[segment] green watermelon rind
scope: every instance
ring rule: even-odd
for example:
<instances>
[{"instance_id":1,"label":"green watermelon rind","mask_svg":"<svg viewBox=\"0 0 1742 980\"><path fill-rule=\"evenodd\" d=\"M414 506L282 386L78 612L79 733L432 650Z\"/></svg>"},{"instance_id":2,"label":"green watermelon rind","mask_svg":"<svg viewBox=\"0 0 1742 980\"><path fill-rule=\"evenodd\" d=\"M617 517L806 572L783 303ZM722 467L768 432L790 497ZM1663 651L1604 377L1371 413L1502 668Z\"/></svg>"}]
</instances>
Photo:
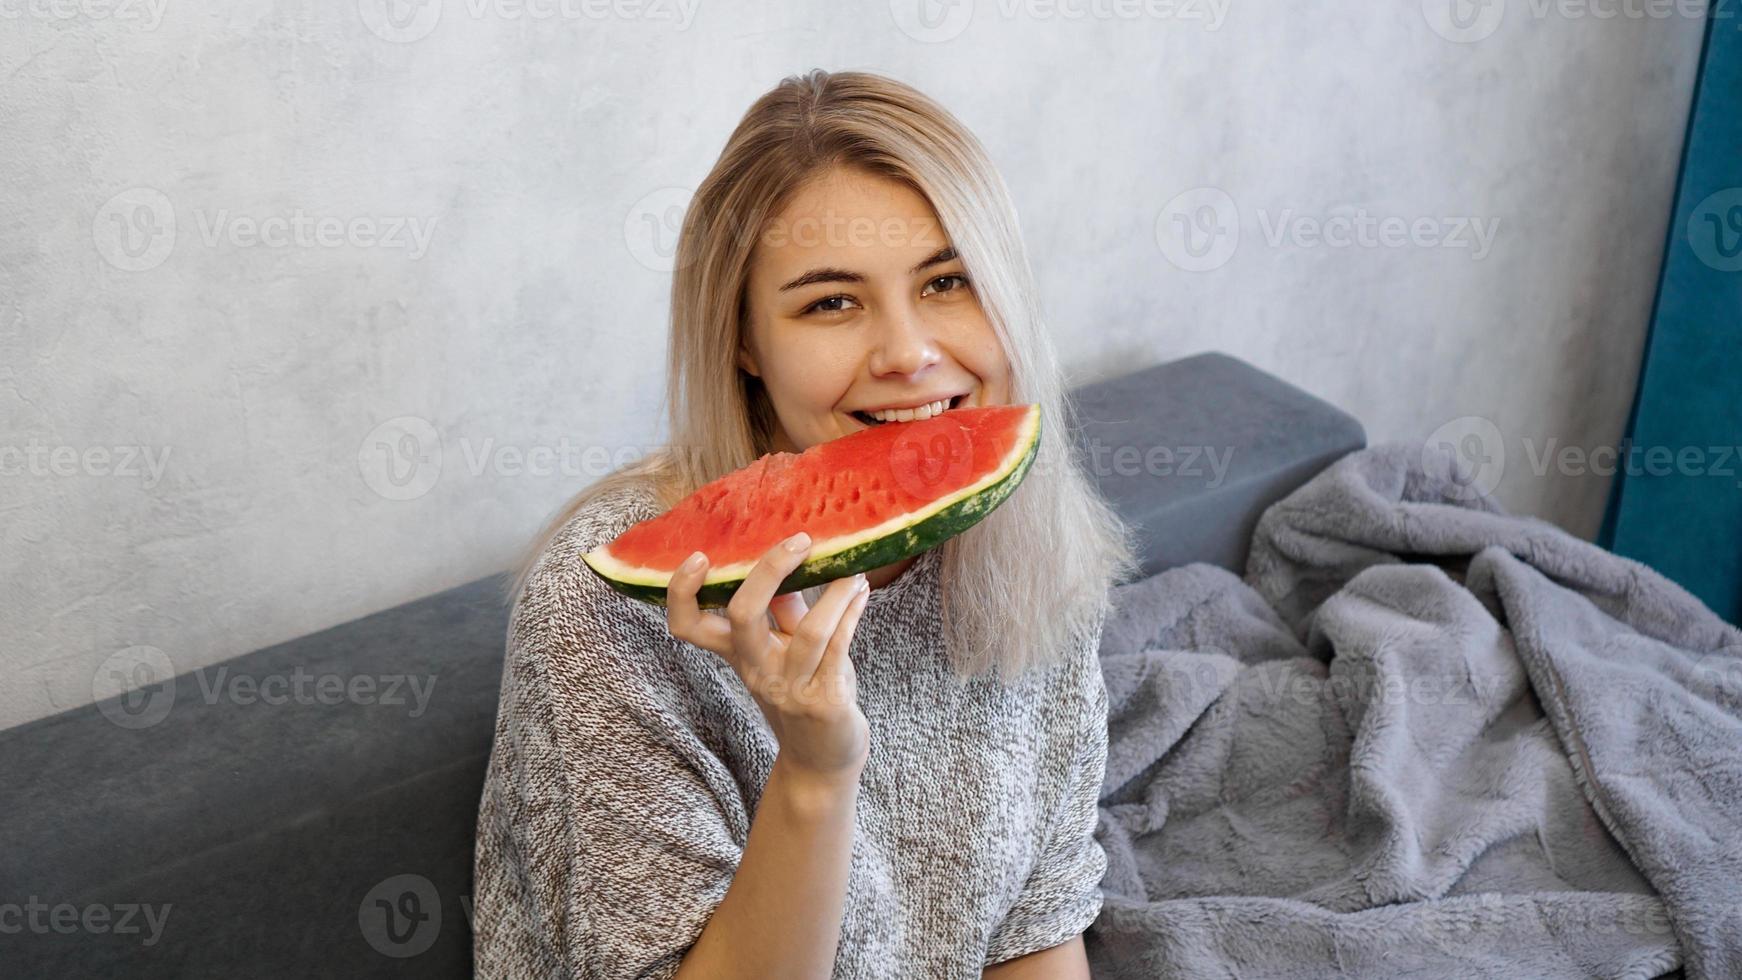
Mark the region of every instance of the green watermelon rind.
<instances>
[{"instance_id":1,"label":"green watermelon rind","mask_svg":"<svg viewBox=\"0 0 1742 980\"><path fill-rule=\"evenodd\" d=\"M1036 456L1042 432L1037 405L1032 415L1032 431L1024 444L1012 449L1001 469L1009 467L1006 475L978 491L967 490L964 495L904 527L881 533L865 542L809 558L783 580L776 590L776 595L797 591L917 556L978 524L1008 497L1024 479ZM664 607L667 603L667 586L615 577L598 566L610 564L611 558L596 551L583 556L585 565L613 589L630 597ZM731 578L706 582L696 593L699 608L724 608L744 581L744 574ZM850 538L844 536L813 542L813 553ZM744 569L746 575L755 562Z\"/></svg>"}]
</instances>

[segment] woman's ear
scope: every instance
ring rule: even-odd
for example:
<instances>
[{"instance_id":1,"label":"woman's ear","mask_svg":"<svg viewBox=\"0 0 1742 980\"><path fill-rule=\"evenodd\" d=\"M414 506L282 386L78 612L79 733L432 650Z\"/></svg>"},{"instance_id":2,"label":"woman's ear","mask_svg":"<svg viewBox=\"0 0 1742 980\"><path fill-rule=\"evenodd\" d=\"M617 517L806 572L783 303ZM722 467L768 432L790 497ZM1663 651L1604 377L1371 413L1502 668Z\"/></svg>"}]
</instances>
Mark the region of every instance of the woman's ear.
<instances>
[{"instance_id":1,"label":"woman's ear","mask_svg":"<svg viewBox=\"0 0 1742 980\"><path fill-rule=\"evenodd\" d=\"M738 350L738 364L745 371L754 377L760 376L753 357L745 345L741 343Z\"/></svg>"}]
</instances>

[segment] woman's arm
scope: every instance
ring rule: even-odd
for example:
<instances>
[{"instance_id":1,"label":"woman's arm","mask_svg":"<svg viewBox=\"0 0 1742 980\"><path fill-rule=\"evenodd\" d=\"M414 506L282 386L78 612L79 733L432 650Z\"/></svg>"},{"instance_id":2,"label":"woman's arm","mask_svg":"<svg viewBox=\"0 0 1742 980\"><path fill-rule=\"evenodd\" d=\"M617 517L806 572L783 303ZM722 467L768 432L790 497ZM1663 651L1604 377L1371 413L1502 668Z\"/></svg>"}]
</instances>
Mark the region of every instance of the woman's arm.
<instances>
[{"instance_id":1,"label":"woman's arm","mask_svg":"<svg viewBox=\"0 0 1742 980\"><path fill-rule=\"evenodd\" d=\"M676 976L680 980L727 978L812 978L829 976L834 966L856 822L857 772L850 779L820 775L789 767L778 753L747 836L746 846L727 892L693 946L683 958Z\"/></svg>"},{"instance_id":2,"label":"woman's arm","mask_svg":"<svg viewBox=\"0 0 1742 980\"><path fill-rule=\"evenodd\" d=\"M994 965L983 970L983 980L1091 980L1082 937L1080 933L1066 942Z\"/></svg>"}]
</instances>

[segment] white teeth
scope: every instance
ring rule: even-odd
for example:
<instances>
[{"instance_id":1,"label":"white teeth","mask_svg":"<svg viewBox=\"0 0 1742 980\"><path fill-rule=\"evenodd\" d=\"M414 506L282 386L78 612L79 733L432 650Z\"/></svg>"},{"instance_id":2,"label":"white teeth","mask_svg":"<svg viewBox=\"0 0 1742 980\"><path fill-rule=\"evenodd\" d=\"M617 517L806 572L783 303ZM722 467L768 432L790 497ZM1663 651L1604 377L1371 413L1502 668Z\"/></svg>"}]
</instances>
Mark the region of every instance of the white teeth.
<instances>
[{"instance_id":1,"label":"white teeth","mask_svg":"<svg viewBox=\"0 0 1742 980\"><path fill-rule=\"evenodd\" d=\"M941 414L948 409L950 401L946 399L910 409L885 410L865 413L880 421L905 421L922 420Z\"/></svg>"}]
</instances>

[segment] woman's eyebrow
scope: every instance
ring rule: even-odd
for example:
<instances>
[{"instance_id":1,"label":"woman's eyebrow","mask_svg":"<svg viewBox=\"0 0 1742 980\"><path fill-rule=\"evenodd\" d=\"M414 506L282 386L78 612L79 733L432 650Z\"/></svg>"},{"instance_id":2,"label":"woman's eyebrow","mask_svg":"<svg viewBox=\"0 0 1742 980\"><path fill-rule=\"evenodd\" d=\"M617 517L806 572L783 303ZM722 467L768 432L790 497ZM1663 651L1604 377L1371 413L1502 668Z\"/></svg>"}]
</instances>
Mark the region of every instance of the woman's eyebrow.
<instances>
[{"instance_id":1,"label":"woman's eyebrow","mask_svg":"<svg viewBox=\"0 0 1742 980\"><path fill-rule=\"evenodd\" d=\"M945 245L937 251L910 270L910 274L917 274L933 266L948 262L956 258L956 252L952 245Z\"/></svg>"},{"instance_id":2,"label":"woman's eyebrow","mask_svg":"<svg viewBox=\"0 0 1742 980\"><path fill-rule=\"evenodd\" d=\"M786 291L813 284L827 282L863 283L865 278L861 274L836 268L819 268L808 271L779 287L779 291Z\"/></svg>"},{"instance_id":3,"label":"woman's eyebrow","mask_svg":"<svg viewBox=\"0 0 1742 980\"><path fill-rule=\"evenodd\" d=\"M825 267L808 271L779 287L782 292L818 283L829 282L862 283L866 280L862 274L842 269ZM923 260L910 270L910 274L917 274L933 266L948 262L956 258L956 253L953 246L946 245Z\"/></svg>"}]
</instances>

